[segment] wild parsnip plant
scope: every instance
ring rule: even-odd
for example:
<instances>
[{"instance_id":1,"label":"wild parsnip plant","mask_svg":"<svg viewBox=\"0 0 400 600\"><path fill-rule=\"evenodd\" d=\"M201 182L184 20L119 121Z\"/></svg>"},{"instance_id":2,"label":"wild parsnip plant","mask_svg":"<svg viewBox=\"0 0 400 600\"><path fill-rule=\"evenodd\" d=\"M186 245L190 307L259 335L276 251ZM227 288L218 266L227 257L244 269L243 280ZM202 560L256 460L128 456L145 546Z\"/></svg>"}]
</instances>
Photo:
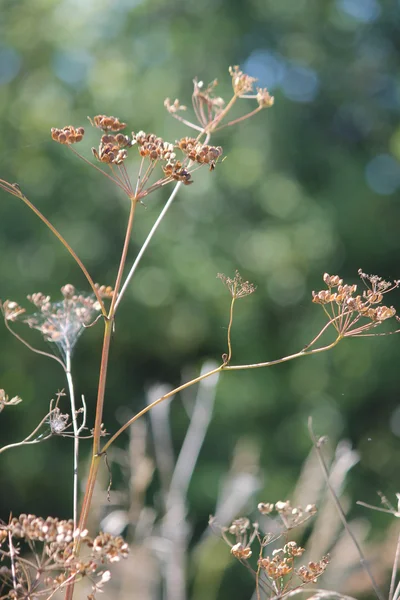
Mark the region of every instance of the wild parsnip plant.
<instances>
[{"instance_id":1,"label":"wild parsnip plant","mask_svg":"<svg viewBox=\"0 0 400 600\"><path fill-rule=\"evenodd\" d=\"M26 204L62 243L85 275L88 285L87 292L78 292L72 284L62 286L60 300L54 301L43 292L28 294L28 299L35 307L31 314L12 300L4 300L1 305L6 328L33 351L57 361L65 373L65 392L60 391L42 420L24 440L3 448L0 453L17 445L37 444L53 436L71 436L74 440L73 463L73 492L70 521L22 515L0 525L0 553L3 564L0 570L0 598L49 598L64 589L68 600L73 597L75 582L86 577L92 582L91 599L111 577L105 565L127 555L127 544L119 537L101 533L95 537L89 537L87 527L99 467L117 438L147 412L180 392L213 376L230 371L267 367L331 349L346 337L387 334L397 332L375 332L386 320L399 321L394 308L383 304L384 295L400 285L400 280L392 284L359 271L364 289L358 294L356 284L345 284L339 276L324 274L326 289L312 294L312 301L322 306L327 318L326 325L297 353L277 359L250 364L232 364L233 352L231 337L236 301L254 293L256 288L237 272L232 277L218 274L230 295L227 341L220 363L174 389L160 395L113 433L108 434L103 424L109 354L116 314L146 250L181 187L193 184L197 170L205 167L212 173L223 160L223 148L210 144L223 128L231 127L272 106L274 101L266 89L254 88L255 80L235 66L228 69L232 80L232 97L226 102L216 94L217 80L207 86L195 79L192 97L193 119L186 117L186 107L175 101L165 100L165 106L170 115L194 131L193 135L169 143L156 134L140 131L125 134L126 124L114 116L98 115L89 121L100 133L99 146L92 149L93 163L85 158L76 148L84 139L84 128L71 125L51 130L51 137L113 184L126 195L129 211L123 246L113 286L98 285L68 242L28 198L18 184L0 179L0 187ZM231 553L241 560L249 559L251 542L258 540L261 547L256 575L258 596L282 598L294 589L285 581L295 573L302 586L316 581L328 565L327 557L320 557L319 562L293 567L303 550L291 539L272 555L264 553L267 543L255 525L251 527L247 521L236 521L223 535L234 535ZM95 413L89 414L84 395L77 401L72 367L73 351L85 328L101 324L104 329ZM134 219L140 217L140 205L146 202L149 195L170 184L176 184L132 265L127 269L127 257ZM292 520L309 518L315 508L292 509L286 501L261 506L260 512L277 510L288 532L294 524ZM91 463L80 511L78 493L82 477L78 470L80 440L92 437ZM13 327L17 321L37 330L55 349L54 355L32 347ZM239 117L230 119L231 108L243 98L253 99L257 107ZM4 390L0 390L0 409L17 404L21 401L17 396L9 400ZM138 152L140 160L136 175L133 179L127 163ZM320 340L329 329L335 332L335 340L325 344ZM62 408L64 394L69 398L69 409Z\"/></svg>"}]
</instances>

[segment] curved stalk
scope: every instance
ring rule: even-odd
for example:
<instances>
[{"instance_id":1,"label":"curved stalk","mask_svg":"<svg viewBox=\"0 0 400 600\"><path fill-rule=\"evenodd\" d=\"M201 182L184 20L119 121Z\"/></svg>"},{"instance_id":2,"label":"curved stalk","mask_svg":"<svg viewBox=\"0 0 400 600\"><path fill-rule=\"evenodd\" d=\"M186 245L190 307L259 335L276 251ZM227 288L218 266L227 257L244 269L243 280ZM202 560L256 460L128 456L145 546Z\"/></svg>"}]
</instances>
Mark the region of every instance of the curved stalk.
<instances>
[{"instance_id":1,"label":"curved stalk","mask_svg":"<svg viewBox=\"0 0 400 600\"><path fill-rule=\"evenodd\" d=\"M334 347L342 338L338 337L335 341L327 346L307 351L303 351L275 360L256 364L238 365L231 366L225 363L174 389L156 400L147 406L129 420L110 438L101 450L100 454L104 454L115 440L132 424L138 419L154 407L163 401L173 396L179 392L215 374L223 371L242 370L272 366L305 356L325 351Z\"/></svg>"}]
</instances>

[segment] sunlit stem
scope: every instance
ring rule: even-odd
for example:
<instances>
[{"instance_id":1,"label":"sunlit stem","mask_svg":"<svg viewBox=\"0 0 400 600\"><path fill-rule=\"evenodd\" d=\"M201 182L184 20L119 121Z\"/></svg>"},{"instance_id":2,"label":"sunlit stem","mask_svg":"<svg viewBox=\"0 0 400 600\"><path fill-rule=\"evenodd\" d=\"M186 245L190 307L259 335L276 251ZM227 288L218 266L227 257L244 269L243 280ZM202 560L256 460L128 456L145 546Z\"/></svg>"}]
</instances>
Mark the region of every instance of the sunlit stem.
<instances>
[{"instance_id":1,"label":"sunlit stem","mask_svg":"<svg viewBox=\"0 0 400 600\"><path fill-rule=\"evenodd\" d=\"M75 400L75 395L71 369L71 353L69 348L66 353L66 370L65 370L68 387L71 409L71 416L73 429L74 439L73 466L73 513L74 529L76 528L78 515L78 489L79 483L78 474L79 452L79 430Z\"/></svg>"},{"instance_id":2,"label":"sunlit stem","mask_svg":"<svg viewBox=\"0 0 400 600\"><path fill-rule=\"evenodd\" d=\"M215 131L216 129L218 124L224 119L226 115L231 109L234 104L238 98L238 96L234 95L226 106L205 129L210 132Z\"/></svg>"},{"instance_id":3,"label":"sunlit stem","mask_svg":"<svg viewBox=\"0 0 400 600\"><path fill-rule=\"evenodd\" d=\"M43 438L39 439L31 439L36 435L47 420L51 418L53 411L46 414L35 428L23 441L10 444L1 448L0 449L0 453L1 453L12 448L17 447L24 445L35 444L43 441L51 437L51 434Z\"/></svg>"},{"instance_id":4,"label":"sunlit stem","mask_svg":"<svg viewBox=\"0 0 400 600\"><path fill-rule=\"evenodd\" d=\"M224 366L220 366L215 368L184 384L165 394L150 404L146 406L143 410L138 413L127 422L110 438L101 450L101 454L104 454L111 445L123 431L124 431L132 424L142 416L150 410L165 400L173 396L183 390L221 371Z\"/></svg>"},{"instance_id":5,"label":"sunlit stem","mask_svg":"<svg viewBox=\"0 0 400 600\"><path fill-rule=\"evenodd\" d=\"M226 361L226 364L229 364L230 361L232 356L231 333L231 332L233 321L233 316L234 304L237 296L233 296L231 301L229 321L227 334L228 354Z\"/></svg>"},{"instance_id":6,"label":"sunlit stem","mask_svg":"<svg viewBox=\"0 0 400 600\"><path fill-rule=\"evenodd\" d=\"M85 529L89 513L101 457L99 452L100 448L100 441L102 430L102 423L110 346L114 321L116 301L121 283L129 245L133 224L135 209L137 202L136 198L131 198L131 205L124 243L114 289L114 293L109 312L104 321L105 325L97 396L95 424L93 432L93 446L92 457L88 479L83 500L79 523L79 530ZM74 584L72 581L66 589L66 600L71 600L73 596ZM75 541L75 552L79 552L79 537Z\"/></svg>"},{"instance_id":7,"label":"sunlit stem","mask_svg":"<svg viewBox=\"0 0 400 600\"><path fill-rule=\"evenodd\" d=\"M240 370L244 370L256 368L268 367L283 363L304 356L315 354L326 351L334 347L342 338L338 337L334 342L326 346L306 351L303 350L295 354L290 355L286 357L271 361L253 364L237 365L231 366L225 363L216 368L211 370L165 394L147 406L129 420L109 439L102 449L100 454L104 454L115 440L132 424L154 407L165 400L177 394L181 391L215 374L223 371Z\"/></svg>"},{"instance_id":8,"label":"sunlit stem","mask_svg":"<svg viewBox=\"0 0 400 600\"><path fill-rule=\"evenodd\" d=\"M159 226L172 203L176 196L183 182L178 182L175 187L161 212L154 224L140 250L128 274L115 303L115 311L116 311L137 268L146 250Z\"/></svg>"},{"instance_id":9,"label":"sunlit stem","mask_svg":"<svg viewBox=\"0 0 400 600\"><path fill-rule=\"evenodd\" d=\"M249 113L242 116L225 124L221 125L221 126L214 129L213 130L214 132L219 131L227 127L230 127L250 118L262 110L263 110L263 107L259 106L258 107Z\"/></svg>"},{"instance_id":10,"label":"sunlit stem","mask_svg":"<svg viewBox=\"0 0 400 600\"><path fill-rule=\"evenodd\" d=\"M117 302L122 281L123 273L126 261L129 244L132 231L133 223L137 201L135 198L131 198L131 205L127 228L126 232L125 239L120 262L117 276L114 288L114 292L109 312L108 318L113 319L115 314L115 310L117 305Z\"/></svg>"}]
</instances>

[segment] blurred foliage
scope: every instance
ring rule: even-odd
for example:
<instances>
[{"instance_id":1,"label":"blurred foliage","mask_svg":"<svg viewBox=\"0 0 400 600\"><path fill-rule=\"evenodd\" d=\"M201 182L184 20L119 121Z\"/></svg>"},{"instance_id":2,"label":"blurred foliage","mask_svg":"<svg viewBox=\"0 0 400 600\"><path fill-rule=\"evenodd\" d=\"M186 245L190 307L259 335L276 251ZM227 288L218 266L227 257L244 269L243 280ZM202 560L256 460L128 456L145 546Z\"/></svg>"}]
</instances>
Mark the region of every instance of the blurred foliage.
<instances>
[{"instance_id":1,"label":"blurred foliage","mask_svg":"<svg viewBox=\"0 0 400 600\"><path fill-rule=\"evenodd\" d=\"M50 139L50 128L73 124L87 127L86 156L95 137L85 117L101 113L117 115L134 130L152 131L172 141L188 132L167 114L162 104L166 96L189 105L193 76L208 82L218 76L221 96L229 90L228 65L238 64L276 97L274 107L212 139L223 147L226 158L214 172L198 171L193 185L181 191L144 258L118 315L110 363L105 420L108 431L116 430L119 415L142 408L146 386L158 381L176 385L189 368L196 374L204 358L218 358L225 352L229 297L215 274L239 271L257 286L257 293L238 304L233 331L234 363L273 359L298 351L315 336L324 321L321 309L311 304L311 291L319 288L323 272L336 273L357 284L357 269L399 279L400 168L399 3L392 0L201 0L135 0L2 0L0 31L0 177L19 184L31 201L59 228L99 283L113 284L129 207L125 198L95 172ZM259 500L274 501L289 495L311 445L306 430L307 416L313 415L316 429L336 439L348 436L362 457L347 483L353 498L374 502L378 488L391 496L398 490L400 418L397 366L400 356L398 337L347 340L329 353L263 370L225 374L221 379L213 419L190 491L191 517L196 531L201 531L214 508L219 479L228 468L235 443L244 435L260 445L263 480ZM39 290L56 298L66 281L87 290L84 278L63 247L21 202L2 193L0 200L0 296L23 303L26 294ZM21 448L3 455L0 464L2 487L0 514L7 520L10 511L69 516L71 440L56 439L28 450ZM23 347L1 327L0 384L11 395L19 394L25 403L2 414L1 444L21 439L47 410L50 399L65 385L60 368ZM100 324L83 335L73 360L78 393L84 393L90 408L94 407L102 334ZM168 196L168 189L154 195L138 211L130 254L132 260ZM188 424L177 398L173 408L175 445L178 450ZM241 580L227 585L227 592L240 589L252 589L244 571ZM28 339L40 342L33 331ZM366 515L358 506L353 513Z\"/></svg>"}]
</instances>

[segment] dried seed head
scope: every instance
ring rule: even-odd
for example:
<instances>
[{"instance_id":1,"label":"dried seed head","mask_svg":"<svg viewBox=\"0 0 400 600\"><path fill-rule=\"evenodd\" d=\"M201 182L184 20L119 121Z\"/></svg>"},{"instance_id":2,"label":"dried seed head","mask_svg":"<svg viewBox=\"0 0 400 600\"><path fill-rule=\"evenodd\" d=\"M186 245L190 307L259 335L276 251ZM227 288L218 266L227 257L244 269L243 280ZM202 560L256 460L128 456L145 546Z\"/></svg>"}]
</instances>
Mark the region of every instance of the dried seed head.
<instances>
[{"instance_id":1,"label":"dried seed head","mask_svg":"<svg viewBox=\"0 0 400 600\"><path fill-rule=\"evenodd\" d=\"M240 70L239 66L235 65L237 66L229 67L229 72L232 78L232 85L235 95L240 96L247 93L251 92L253 90L253 86L257 79L253 77L247 75Z\"/></svg>"},{"instance_id":2,"label":"dried seed head","mask_svg":"<svg viewBox=\"0 0 400 600\"><path fill-rule=\"evenodd\" d=\"M307 567L302 565L296 572L298 576L299 576L303 583L313 583L317 582L318 577L320 577L326 569L328 565L330 560L329 556L324 556L320 561L316 562L309 562Z\"/></svg>"},{"instance_id":3,"label":"dried seed head","mask_svg":"<svg viewBox=\"0 0 400 600\"><path fill-rule=\"evenodd\" d=\"M184 185L188 185L192 183L191 175L188 170L183 167L181 162L177 161L174 163L168 163L163 167L163 171L166 177L170 178L176 181L181 181Z\"/></svg>"},{"instance_id":4,"label":"dried seed head","mask_svg":"<svg viewBox=\"0 0 400 600\"><path fill-rule=\"evenodd\" d=\"M240 560L245 560L251 557L252 553L251 548L240 543L238 543L231 547L231 554Z\"/></svg>"},{"instance_id":5,"label":"dried seed head","mask_svg":"<svg viewBox=\"0 0 400 600\"><path fill-rule=\"evenodd\" d=\"M181 105L178 99L175 99L173 103L171 104L170 98L166 98L164 102L165 107L169 113L174 114L180 111L184 111L187 110L187 106Z\"/></svg>"},{"instance_id":6,"label":"dried seed head","mask_svg":"<svg viewBox=\"0 0 400 600\"><path fill-rule=\"evenodd\" d=\"M25 309L21 308L15 301L6 300L4 303L0 304L5 320L12 321L16 321L21 315L25 313Z\"/></svg>"},{"instance_id":7,"label":"dried seed head","mask_svg":"<svg viewBox=\"0 0 400 600\"><path fill-rule=\"evenodd\" d=\"M270 95L267 89L265 88L257 88L257 93L256 98L260 108L268 108L273 106L274 102L274 97Z\"/></svg>"},{"instance_id":8,"label":"dried seed head","mask_svg":"<svg viewBox=\"0 0 400 600\"><path fill-rule=\"evenodd\" d=\"M98 115L93 118L93 122L89 117L89 119L92 125L104 131L112 131L116 132L121 130L126 127L126 123L121 122L117 117L111 116L102 115Z\"/></svg>"},{"instance_id":9,"label":"dried seed head","mask_svg":"<svg viewBox=\"0 0 400 600\"><path fill-rule=\"evenodd\" d=\"M53 140L59 143L64 144L71 144L80 142L83 138L84 134L84 128L79 126L76 130L72 125L62 128L64 129L52 128L51 131L51 136Z\"/></svg>"},{"instance_id":10,"label":"dried seed head","mask_svg":"<svg viewBox=\"0 0 400 600\"><path fill-rule=\"evenodd\" d=\"M298 557L302 555L305 551L305 549L297 545L298 544L294 541L289 541L284 547L284 552L290 556L294 557Z\"/></svg>"},{"instance_id":11,"label":"dried seed head","mask_svg":"<svg viewBox=\"0 0 400 600\"><path fill-rule=\"evenodd\" d=\"M120 148L120 146L111 142L104 143L103 138L99 145L98 151L94 148L92 148L92 152L96 159L101 162L108 164L112 164L121 165L127 157L127 150ZM110 137L108 136L102 136L105 137Z\"/></svg>"},{"instance_id":12,"label":"dried seed head","mask_svg":"<svg viewBox=\"0 0 400 600\"><path fill-rule=\"evenodd\" d=\"M233 279L223 274L220 273L216 276L223 282L230 292L231 296L236 299L244 297L249 295L255 292L256 288L254 285L247 281L244 281L239 272L237 270Z\"/></svg>"},{"instance_id":13,"label":"dried seed head","mask_svg":"<svg viewBox=\"0 0 400 600\"><path fill-rule=\"evenodd\" d=\"M266 514L270 514L274 509L274 504L270 503L261 503L263 502L259 503L257 507L260 513L264 515Z\"/></svg>"},{"instance_id":14,"label":"dried seed head","mask_svg":"<svg viewBox=\"0 0 400 600\"><path fill-rule=\"evenodd\" d=\"M228 529L229 533L233 535L242 535L246 533L246 532L250 527L250 521L247 517L243 517L238 519L234 520Z\"/></svg>"},{"instance_id":15,"label":"dried seed head","mask_svg":"<svg viewBox=\"0 0 400 600\"><path fill-rule=\"evenodd\" d=\"M48 421L51 431L55 435L59 435L65 430L68 425L69 415L61 413L61 411L57 406L51 413Z\"/></svg>"},{"instance_id":16,"label":"dried seed head","mask_svg":"<svg viewBox=\"0 0 400 600\"><path fill-rule=\"evenodd\" d=\"M337 275L324 274L323 279L328 288L317 292L312 292L312 299L314 303L325 305L324 308L341 337L360 335L373 328L396 315L396 311L393 306L389 307L382 304L384 294L385 294L400 286L400 281L388 282L375 275L367 275L359 269L359 274L366 288L361 295L355 295L357 291L357 285L344 284L342 279ZM360 316L369 319L367 323L360 321ZM336 287L336 291L332 291Z\"/></svg>"}]
</instances>

